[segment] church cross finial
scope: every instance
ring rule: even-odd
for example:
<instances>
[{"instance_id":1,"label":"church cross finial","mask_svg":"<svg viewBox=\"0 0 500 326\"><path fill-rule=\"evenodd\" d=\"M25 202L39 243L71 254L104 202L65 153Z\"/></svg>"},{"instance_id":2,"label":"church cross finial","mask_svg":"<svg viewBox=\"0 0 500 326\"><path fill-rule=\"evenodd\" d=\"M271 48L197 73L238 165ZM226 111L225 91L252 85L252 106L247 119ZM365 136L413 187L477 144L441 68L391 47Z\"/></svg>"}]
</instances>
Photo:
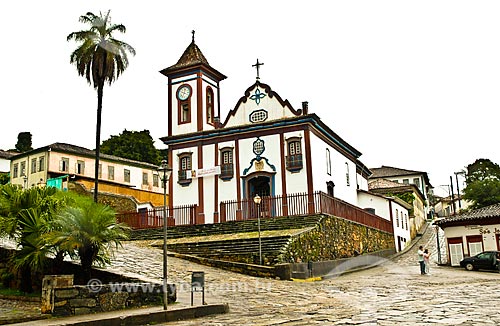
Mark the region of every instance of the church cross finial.
<instances>
[{"instance_id":1,"label":"church cross finial","mask_svg":"<svg viewBox=\"0 0 500 326\"><path fill-rule=\"evenodd\" d=\"M259 63L259 62L258 58L256 64L252 65L252 67L256 67L257 73L256 81L257 79L257 81L260 80L259 71L261 65L264 65L264 63Z\"/></svg>"},{"instance_id":2,"label":"church cross finial","mask_svg":"<svg viewBox=\"0 0 500 326\"><path fill-rule=\"evenodd\" d=\"M193 30L191 31L192 35L192 41L194 44L195 36L195 30Z\"/></svg>"}]
</instances>

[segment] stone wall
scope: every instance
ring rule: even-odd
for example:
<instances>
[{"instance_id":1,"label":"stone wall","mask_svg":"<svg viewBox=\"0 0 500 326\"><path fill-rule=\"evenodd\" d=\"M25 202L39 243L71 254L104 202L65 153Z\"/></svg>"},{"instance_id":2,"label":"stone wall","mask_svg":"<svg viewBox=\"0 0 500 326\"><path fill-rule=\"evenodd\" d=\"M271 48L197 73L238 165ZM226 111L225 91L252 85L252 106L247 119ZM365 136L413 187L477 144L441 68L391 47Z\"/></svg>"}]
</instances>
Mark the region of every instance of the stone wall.
<instances>
[{"instance_id":1,"label":"stone wall","mask_svg":"<svg viewBox=\"0 0 500 326\"><path fill-rule=\"evenodd\" d=\"M125 212L136 211L137 205L136 201L131 196L127 196L108 193L103 193L101 189L99 192L98 199L99 203L105 204L111 207L118 212ZM76 182L70 182L68 188L69 190L73 191L82 195L91 196L94 194L81 184Z\"/></svg>"},{"instance_id":2,"label":"stone wall","mask_svg":"<svg viewBox=\"0 0 500 326\"><path fill-rule=\"evenodd\" d=\"M393 234L388 233L347 220L332 216L325 216L319 224L314 229L293 237L291 242L282 255L280 261L284 263L296 263L312 261L313 262L320 261L333 260L357 256L363 254L394 248L394 239Z\"/></svg>"},{"instance_id":3,"label":"stone wall","mask_svg":"<svg viewBox=\"0 0 500 326\"><path fill-rule=\"evenodd\" d=\"M75 286L53 289L52 315L59 316L75 315L118 310L149 305L161 305L163 301L163 297L162 286L158 284L146 283L115 283L114 285L86 286ZM175 285L169 285L169 292L168 301L171 303L176 301L176 294Z\"/></svg>"}]
</instances>

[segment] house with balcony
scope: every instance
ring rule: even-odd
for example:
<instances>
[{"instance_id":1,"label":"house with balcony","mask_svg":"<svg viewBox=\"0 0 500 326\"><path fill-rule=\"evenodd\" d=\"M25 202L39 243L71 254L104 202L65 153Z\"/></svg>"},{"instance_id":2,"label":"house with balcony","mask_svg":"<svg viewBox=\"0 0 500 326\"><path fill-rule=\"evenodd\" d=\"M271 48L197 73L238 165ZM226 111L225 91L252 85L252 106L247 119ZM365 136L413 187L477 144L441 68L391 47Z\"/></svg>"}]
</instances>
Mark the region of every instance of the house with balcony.
<instances>
[{"instance_id":1,"label":"house with balcony","mask_svg":"<svg viewBox=\"0 0 500 326\"><path fill-rule=\"evenodd\" d=\"M93 192L95 173L95 152L86 148L64 143L55 143L12 156L10 163L10 180L12 184L16 184L26 188L37 186L52 186L66 191L71 185L77 185L89 192ZM163 189L157 171L157 166L149 163L136 161L105 154L101 154L99 168L99 194L107 194L130 197L137 203L134 209L149 208L156 206L163 205Z\"/></svg>"}]
</instances>

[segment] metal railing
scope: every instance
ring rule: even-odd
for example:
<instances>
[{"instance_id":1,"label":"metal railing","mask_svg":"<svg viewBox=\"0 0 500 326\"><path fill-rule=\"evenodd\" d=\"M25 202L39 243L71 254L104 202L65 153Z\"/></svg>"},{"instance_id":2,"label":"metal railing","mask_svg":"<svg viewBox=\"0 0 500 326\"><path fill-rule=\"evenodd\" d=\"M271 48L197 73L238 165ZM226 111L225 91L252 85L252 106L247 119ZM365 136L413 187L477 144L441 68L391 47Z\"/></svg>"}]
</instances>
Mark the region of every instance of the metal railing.
<instances>
[{"instance_id":1,"label":"metal railing","mask_svg":"<svg viewBox=\"0 0 500 326\"><path fill-rule=\"evenodd\" d=\"M164 207L158 207L146 211L136 212L119 213L116 215L118 222L127 224L129 226L133 229L139 229L163 227L164 221ZM184 225L192 225L196 224L196 211L197 205L184 205L172 208L168 207L166 208L167 218L167 226Z\"/></svg>"},{"instance_id":2,"label":"metal railing","mask_svg":"<svg viewBox=\"0 0 500 326\"><path fill-rule=\"evenodd\" d=\"M262 218L292 216L323 213L333 215L384 231L393 233L392 222L341 200L330 196L322 192L316 192L312 194L303 193L274 196L266 196L262 197L260 210ZM257 206L252 199L246 199L239 201L233 200L220 202L220 222L244 220L257 218Z\"/></svg>"},{"instance_id":3,"label":"metal railing","mask_svg":"<svg viewBox=\"0 0 500 326\"><path fill-rule=\"evenodd\" d=\"M387 232L393 233L392 222L346 202L322 192L316 192L312 194L302 193L273 196L262 196L260 207L254 203L253 198L239 200L221 201L219 213L220 222L249 220L256 218L259 210L262 218L270 218L324 213L339 217ZM117 214L117 221L127 223L132 229L157 228L163 226L163 206L142 212L122 213ZM197 205L185 205L172 208L167 207L168 226L183 225L196 225Z\"/></svg>"}]
</instances>

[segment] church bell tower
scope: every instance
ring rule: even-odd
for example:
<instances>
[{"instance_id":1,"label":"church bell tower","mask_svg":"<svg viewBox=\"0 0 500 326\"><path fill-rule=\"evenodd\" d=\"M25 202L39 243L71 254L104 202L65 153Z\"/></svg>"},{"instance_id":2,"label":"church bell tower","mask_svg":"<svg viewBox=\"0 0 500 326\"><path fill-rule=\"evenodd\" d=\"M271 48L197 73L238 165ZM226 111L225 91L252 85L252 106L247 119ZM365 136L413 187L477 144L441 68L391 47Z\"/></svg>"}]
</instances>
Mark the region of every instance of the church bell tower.
<instances>
[{"instance_id":1,"label":"church bell tower","mask_svg":"<svg viewBox=\"0 0 500 326\"><path fill-rule=\"evenodd\" d=\"M212 67L211 67L204 55L195 43L194 36L195 31L192 31L192 41L186 49L176 64L162 70L159 72L168 77L168 137L218 128L218 119L220 116L220 93L219 82L227 77Z\"/></svg>"}]
</instances>

